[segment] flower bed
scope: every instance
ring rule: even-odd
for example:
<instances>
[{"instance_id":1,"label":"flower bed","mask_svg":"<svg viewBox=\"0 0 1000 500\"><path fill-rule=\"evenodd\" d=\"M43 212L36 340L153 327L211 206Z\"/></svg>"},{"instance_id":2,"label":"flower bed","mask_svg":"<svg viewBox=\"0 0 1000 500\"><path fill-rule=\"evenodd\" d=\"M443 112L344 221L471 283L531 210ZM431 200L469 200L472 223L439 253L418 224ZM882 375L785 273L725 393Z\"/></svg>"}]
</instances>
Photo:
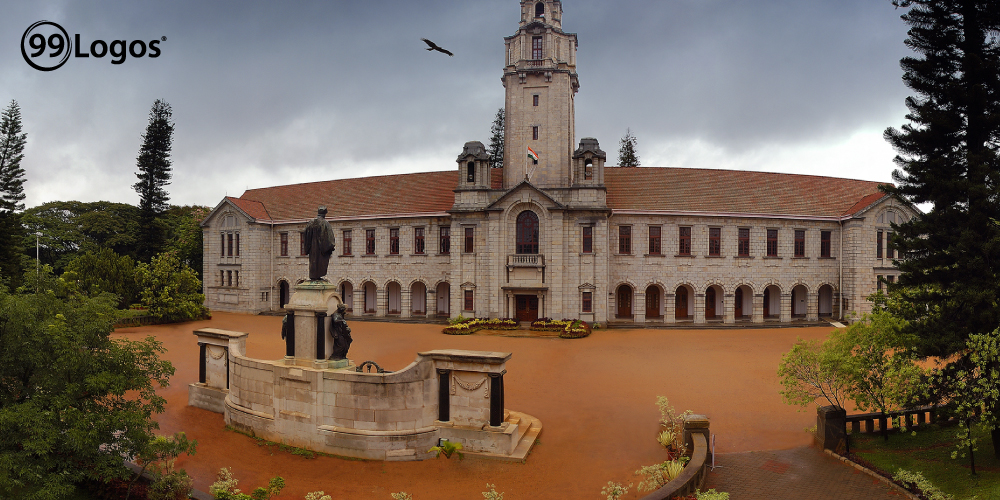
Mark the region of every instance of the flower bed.
<instances>
[{"instance_id":1,"label":"flower bed","mask_svg":"<svg viewBox=\"0 0 1000 500\"><path fill-rule=\"evenodd\" d=\"M560 338L583 338L589 336L592 331L590 325L584 321L577 320L570 322L565 326L563 330L560 334Z\"/></svg>"},{"instance_id":2,"label":"flower bed","mask_svg":"<svg viewBox=\"0 0 1000 500\"><path fill-rule=\"evenodd\" d=\"M550 318L541 318L531 323L531 330L536 331L547 331L560 332L560 337L565 338L581 338L589 336L592 330L589 324L584 321L568 319L558 320L554 320Z\"/></svg>"},{"instance_id":3,"label":"flower bed","mask_svg":"<svg viewBox=\"0 0 1000 500\"><path fill-rule=\"evenodd\" d=\"M474 333L480 330L516 330L520 326L516 320L509 318L495 318L491 319L483 318L474 318L458 323L450 325L442 330L444 334L455 335L466 335Z\"/></svg>"}]
</instances>

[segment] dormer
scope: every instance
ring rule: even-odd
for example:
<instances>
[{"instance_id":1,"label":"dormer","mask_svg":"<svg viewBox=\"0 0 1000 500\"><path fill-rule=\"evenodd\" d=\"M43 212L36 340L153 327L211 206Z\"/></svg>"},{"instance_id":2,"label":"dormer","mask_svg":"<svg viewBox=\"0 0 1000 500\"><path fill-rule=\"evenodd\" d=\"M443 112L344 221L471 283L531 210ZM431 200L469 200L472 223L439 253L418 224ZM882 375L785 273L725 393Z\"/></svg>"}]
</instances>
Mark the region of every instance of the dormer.
<instances>
[{"instance_id":1,"label":"dormer","mask_svg":"<svg viewBox=\"0 0 1000 500\"><path fill-rule=\"evenodd\" d=\"M574 186L602 186L604 183L604 166L606 159L606 153L600 149L597 138L582 138L572 157L573 167L573 182Z\"/></svg>"},{"instance_id":2,"label":"dormer","mask_svg":"<svg viewBox=\"0 0 1000 500\"><path fill-rule=\"evenodd\" d=\"M472 141L465 143L462 152L457 159L460 176L458 185L458 189L488 189L491 187L490 170L490 157L483 143L478 141Z\"/></svg>"}]
</instances>

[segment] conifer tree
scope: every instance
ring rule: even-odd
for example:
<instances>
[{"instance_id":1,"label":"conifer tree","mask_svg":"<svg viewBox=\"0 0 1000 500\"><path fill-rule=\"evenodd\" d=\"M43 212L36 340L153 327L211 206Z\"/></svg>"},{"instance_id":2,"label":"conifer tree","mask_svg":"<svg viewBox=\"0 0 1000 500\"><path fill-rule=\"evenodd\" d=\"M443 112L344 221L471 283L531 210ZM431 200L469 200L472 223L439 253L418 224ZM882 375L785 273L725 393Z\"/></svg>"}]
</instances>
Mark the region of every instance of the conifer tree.
<instances>
[{"instance_id":1,"label":"conifer tree","mask_svg":"<svg viewBox=\"0 0 1000 500\"><path fill-rule=\"evenodd\" d=\"M25 198L23 187L25 172L20 164L24 156L23 152L26 142L26 134L22 130L20 107L13 99L6 109L0 115L0 234L4 235L0 240L0 278L6 279L13 288L20 284L23 231L20 214L25 208L23 202Z\"/></svg>"},{"instance_id":2,"label":"conifer tree","mask_svg":"<svg viewBox=\"0 0 1000 500\"><path fill-rule=\"evenodd\" d=\"M930 356L970 355L965 343L972 335L992 332L1000 323L1000 190L1000 40L1000 0L893 0L894 6L909 8L902 18L910 27L906 44L918 54L901 60L906 85L917 94L906 99L908 122L899 129L887 128L884 136L897 152L895 162L899 168L892 174L896 185L884 189L914 204L931 204L929 212L894 227L893 245L906 257L897 264L902 272L898 283L889 288L897 297L893 312L908 320L907 333L916 334L918 353ZM1000 458L1000 427L992 431L994 451Z\"/></svg>"},{"instance_id":3,"label":"conifer tree","mask_svg":"<svg viewBox=\"0 0 1000 500\"><path fill-rule=\"evenodd\" d=\"M140 196L139 211L139 231L138 254L141 260L147 261L160 251L164 244L165 225L160 216L169 208L169 198L164 186L168 184L171 178L171 162L170 157L174 125L171 121L172 109L167 102L159 99L154 102L149 114L149 120L137 160L137 176L139 180L133 187Z\"/></svg>"},{"instance_id":4,"label":"conifer tree","mask_svg":"<svg viewBox=\"0 0 1000 500\"><path fill-rule=\"evenodd\" d=\"M504 148L505 138L505 111L502 106L497 112L491 130L491 138L487 153L490 157L490 163L492 168L499 168L503 167Z\"/></svg>"},{"instance_id":5,"label":"conifer tree","mask_svg":"<svg viewBox=\"0 0 1000 500\"><path fill-rule=\"evenodd\" d=\"M632 135L630 129L627 129L626 135L621 139L619 153L619 167L640 167L640 162L639 157L636 152L636 147L637 141L636 137Z\"/></svg>"}]
</instances>

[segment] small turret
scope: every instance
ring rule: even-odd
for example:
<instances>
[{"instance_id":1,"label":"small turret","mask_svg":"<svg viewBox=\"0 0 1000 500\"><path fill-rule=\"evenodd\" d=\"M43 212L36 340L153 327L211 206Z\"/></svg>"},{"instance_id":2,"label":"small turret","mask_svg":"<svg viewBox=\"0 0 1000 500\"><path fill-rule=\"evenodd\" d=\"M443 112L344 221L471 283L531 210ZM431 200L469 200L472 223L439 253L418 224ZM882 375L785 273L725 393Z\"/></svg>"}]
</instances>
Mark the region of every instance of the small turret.
<instances>
[{"instance_id":1,"label":"small turret","mask_svg":"<svg viewBox=\"0 0 1000 500\"><path fill-rule=\"evenodd\" d=\"M489 189L491 184L490 173L490 157L483 143L478 141L471 141L464 144L462 152L457 159L460 174L460 178L458 186L459 189Z\"/></svg>"},{"instance_id":2,"label":"small turret","mask_svg":"<svg viewBox=\"0 0 1000 500\"><path fill-rule=\"evenodd\" d=\"M604 165L607 155L600 147L597 138L584 138L580 141L579 146L574 152L572 157L573 165L573 184L577 186L599 186L604 184Z\"/></svg>"}]
</instances>

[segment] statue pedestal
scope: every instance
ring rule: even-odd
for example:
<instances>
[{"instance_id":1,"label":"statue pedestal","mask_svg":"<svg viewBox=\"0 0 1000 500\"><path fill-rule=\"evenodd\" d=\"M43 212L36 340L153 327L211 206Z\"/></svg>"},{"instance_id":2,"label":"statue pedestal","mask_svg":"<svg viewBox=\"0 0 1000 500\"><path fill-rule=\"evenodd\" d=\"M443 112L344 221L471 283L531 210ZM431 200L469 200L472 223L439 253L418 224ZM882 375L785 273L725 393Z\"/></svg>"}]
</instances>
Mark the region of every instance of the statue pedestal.
<instances>
[{"instance_id":1,"label":"statue pedestal","mask_svg":"<svg viewBox=\"0 0 1000 500\"><path fill-rule=\"evenodd\" d=\"M333 350L333 338L330 332L330 318L342 302L335 285L325 281L305 281L296 286L289 303L284 306L284 310L294 312L294 358L298 360L312 360L326 364Z\"/></svg>"}]
</instances>

